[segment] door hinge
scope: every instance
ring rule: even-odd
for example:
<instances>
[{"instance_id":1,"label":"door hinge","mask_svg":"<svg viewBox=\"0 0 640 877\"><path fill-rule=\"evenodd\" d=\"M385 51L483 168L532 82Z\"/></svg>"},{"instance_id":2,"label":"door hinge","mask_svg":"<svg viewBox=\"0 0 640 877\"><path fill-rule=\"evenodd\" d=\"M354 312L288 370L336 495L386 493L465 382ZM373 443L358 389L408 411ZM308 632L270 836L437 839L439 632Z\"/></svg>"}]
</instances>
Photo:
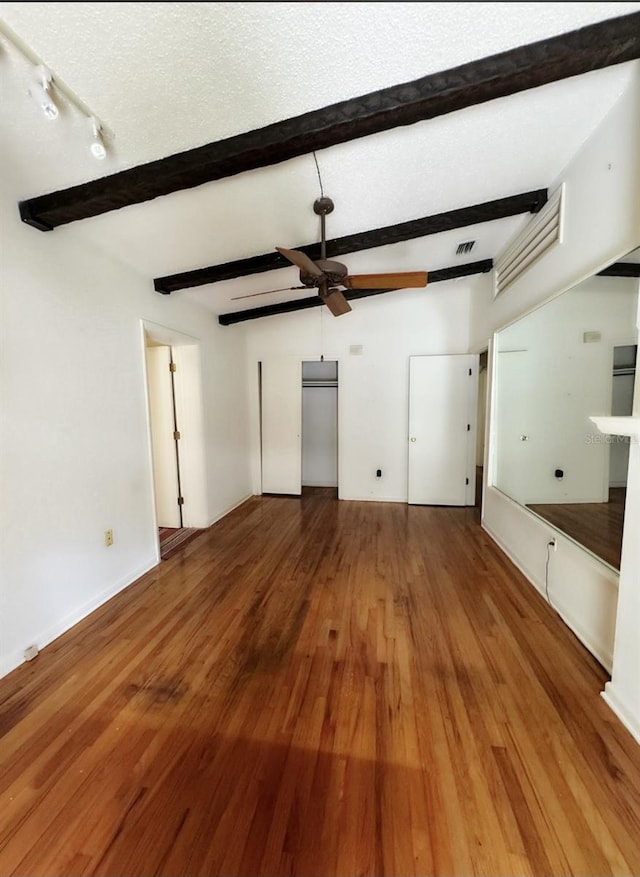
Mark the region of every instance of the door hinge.
<instances>
[{"instance_id":1,"label":"door hinge","mask_svg":"<svg viewBox=\"0 0 640 877\"><path fill-rule=\"evenodd\" d=\"M177 500L179 506L182 506L184 503L184 497L180 496L179 496Z\"/></svg>"},{"instance_id":2,"label":"door hinge","mask_svg":"<svg viewBox=\"0 0 640 877\"><path fill-rule=\"evenodd\" d=\"M467 424L467 431L470 431L471 429L471 425L469 424Z\"/></svg>"},{"instance_id":3,"label":"door hinge","mask_svg":"<svg viewBox=\"0 0 640 877\"><path fill-rule=\"evenodd\" d=\"M472 376L472 370L473 369L469 368L469 376Z\"/></svg>"},{"instance_id":4,"label":"door hinge","mask_svg":"<svg viewBox=\"0 0 640 877\"><path fill-rule=\"evenodd\" d=\"M468 484L469 486L469 478L467 477L465 482L467 486Z\"/></svg>"},{"instance_id":5,"label":"door hinge","mask_svg":"<svg viewBox=\"0 0 640 877\"><path fill-rule=\"evenodd\" d=\"M180 432L176 430L173 434L174 441L179 441L181 438L181 434Z\"/></svg>"},{"instance_id":6,"label":"door hinge","mask_svg":"<svg viewBox=\"0 0 640 877\"><path fill-rule=\"evenodd\" d=\"M169 365L169 371L173 373L177 371L176 363L175 362L171 362Z\"/></svg>"}]
</instances>

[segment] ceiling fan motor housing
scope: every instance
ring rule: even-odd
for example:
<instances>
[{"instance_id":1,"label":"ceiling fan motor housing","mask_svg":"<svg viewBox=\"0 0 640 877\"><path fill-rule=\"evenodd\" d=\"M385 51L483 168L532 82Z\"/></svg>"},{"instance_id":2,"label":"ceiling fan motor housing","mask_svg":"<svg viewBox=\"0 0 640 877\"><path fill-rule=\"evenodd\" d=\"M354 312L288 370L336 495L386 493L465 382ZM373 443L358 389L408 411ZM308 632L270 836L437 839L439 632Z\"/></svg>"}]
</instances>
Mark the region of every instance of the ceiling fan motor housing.
<instances>
[{"instance_id":1,"label":"ceiling fan motor housing","mask_svg":"<svg viewBox=\"0 0 640 877\"><path fill-rule=\"evenodd\" d=\"M325 279L331 284L341 284L343 279L347 276L348 270L346 266L340 262L329 260L316 260L315 263L322 271L324 276L320 277L314 276L303 271L300 272L300 279L303 284L310 287L319 286Z\"/></svg>"}]
</instances>

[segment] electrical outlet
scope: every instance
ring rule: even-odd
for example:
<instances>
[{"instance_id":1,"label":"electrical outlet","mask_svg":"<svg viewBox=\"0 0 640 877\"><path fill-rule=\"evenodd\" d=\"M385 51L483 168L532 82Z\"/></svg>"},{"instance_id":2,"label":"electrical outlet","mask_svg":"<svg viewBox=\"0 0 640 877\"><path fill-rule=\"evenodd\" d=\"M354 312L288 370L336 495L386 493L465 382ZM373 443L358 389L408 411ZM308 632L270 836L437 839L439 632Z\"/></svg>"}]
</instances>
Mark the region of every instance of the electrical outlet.
<instances>
[{"instance_id":1,"label":"electrical outlet","mask_svg":"<svg viewBox=\"0 0 640 877\"><path fill-rule=\"evenodd\" d=\"M105 531L104 538L105 546L108 547L112 545L113 545L113 531L110 529Z\"/></svg>"},{"instance_id":2,"label":"electrical outlet","mask_svg":"<svg viewBox=\"0 0 640 877\"><path fill-rule=\"evenodd\" d=\"M30 644L24 651L24 657L26 661L30 661L34 659L39 654L39 650L36 644Z\"/></svg>"}]
</instances>

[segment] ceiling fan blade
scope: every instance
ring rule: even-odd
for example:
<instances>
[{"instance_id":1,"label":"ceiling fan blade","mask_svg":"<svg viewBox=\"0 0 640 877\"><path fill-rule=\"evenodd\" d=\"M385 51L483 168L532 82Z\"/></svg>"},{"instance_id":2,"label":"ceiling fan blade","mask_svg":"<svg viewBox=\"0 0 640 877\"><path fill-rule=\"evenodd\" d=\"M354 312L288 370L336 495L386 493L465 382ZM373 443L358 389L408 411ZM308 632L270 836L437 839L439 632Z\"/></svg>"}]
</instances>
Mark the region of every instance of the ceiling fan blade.
<instances>
[{"instance_id":1,"label":"ceiling fan blade","mask_svg":"<svg viewBox=\"0 0 640 877\"><path fill-rule=\"evenodd\" d=\"M398 289L427 287L427 272L421 271L407 272L353 275L347 276L341 281L342 285L350 289L384 289L393 288Z\"/></svg>"},{"instance_id":2,"label":"ceiling fan blade","mask_svg":"<svg viewBox=\"0 0 640 877\"><path fill-rule=\"evenodd\" d=\"M302 286L291 287L272 290L250 294L241 295L241 296L234 297L230 300L239 300L241 299L259 296L286 291L294 290L309 289L309 287L301 285Z\"/></svg>"},{"instance_id":3,"label":"ceiling fan blade","mask_svg":"<svg viewBox=\"0 0 640 877\"><path fill-rule=\"evenodd\" d=\"M324 302L334 316L339 316L350 312L352 309L348 302L340 290L332 288L325 292L321 292L321 296Z\"/></svg>"},{"instance_id":4,"label":"ceiling fan blade","mask_svg":"<svg viewBox=\"0 0 640 877\"><path fill-rule=\"evenodd\" d=\"M323 272L304 252L279 247L275 247L277 251L293 264L306 273L315 277L323 277Z\"/></svg>"}]
</instances>

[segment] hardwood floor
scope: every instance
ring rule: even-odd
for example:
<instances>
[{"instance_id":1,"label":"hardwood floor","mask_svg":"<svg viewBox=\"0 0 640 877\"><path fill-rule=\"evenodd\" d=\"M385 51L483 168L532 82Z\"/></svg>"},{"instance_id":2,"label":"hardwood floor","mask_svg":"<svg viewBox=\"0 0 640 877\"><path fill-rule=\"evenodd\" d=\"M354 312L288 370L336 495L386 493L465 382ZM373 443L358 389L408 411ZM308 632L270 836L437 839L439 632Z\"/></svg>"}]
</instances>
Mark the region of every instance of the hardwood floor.
<instances>
[{"instance_id":1,"label":"hardwood floor","mask_svg":"<svg viewBox=\"0 0 640 877\"><path fill-rule=\"evenodd\" d=\"M479 527L477 510L336 501L320 494L298 498L254 497L0 683L0 874L39 877L166 875L623 875L640 874L640 749L599 696L608 676Z\"/></svg>"},{"instance_id":2,"label":"hardwood floor","mask_svg":"<svg viewBox=\"0 0 640 877\"><path fill-rule=\"evenodd\" d=\"M616 569L620 570L626 488L610 488L608 503L536 504L527 507L602 559Z\"/></svg>"}]
</instances>

